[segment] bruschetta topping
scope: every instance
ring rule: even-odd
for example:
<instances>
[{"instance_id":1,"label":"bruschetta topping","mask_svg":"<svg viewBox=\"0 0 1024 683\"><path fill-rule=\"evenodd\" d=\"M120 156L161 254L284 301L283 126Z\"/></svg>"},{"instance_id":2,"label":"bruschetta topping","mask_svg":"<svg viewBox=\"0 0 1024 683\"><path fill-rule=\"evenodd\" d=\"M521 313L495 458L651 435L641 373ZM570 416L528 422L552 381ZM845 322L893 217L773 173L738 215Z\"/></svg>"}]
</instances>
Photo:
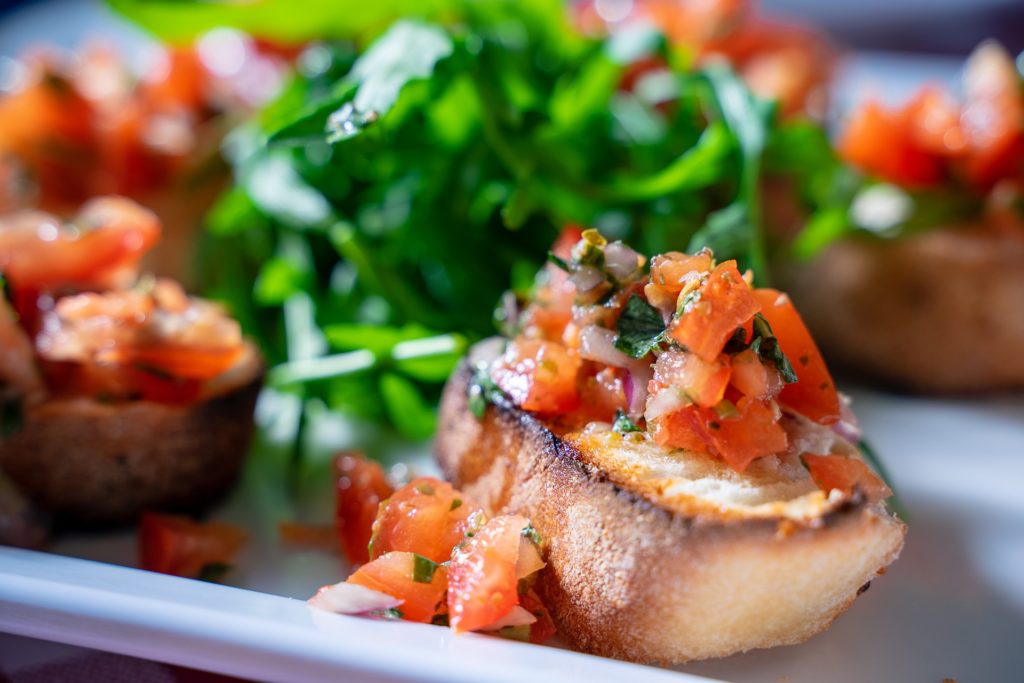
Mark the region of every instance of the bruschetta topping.
<instances>
[{"instance_id":1,"label":"bruschetta topping","mask_svg":"<svg viewBox=\"0 0 1024 683\"><path fill-rule=\"evenodd\" d=\"M379 466L355 453L339 455L339 528L344 531L345 547L351 561L363 562L344 583L373 591L379 599L371 602L372 610L336 586L325 586L310 601L311 606L342 613L359 613L451 626L456 632L479 631L541 643L555 633L553 622L531 587L539 571L544 568L542 539L524 516L498 516L488 520L481 506L446 482L430 477L416 478L377 504L389 484ZM370 538L368 546L354 553L349 547L355 538ZM372 506L378 510L375 519L369 519L361 512ZM345 600L326 600L327 596L344 594ZM384 611L376 607L386 602L391 606Z\"/></svg>"},{"instance_id":2,"label":"bruschetta topping","mask_svg":"<svg viewBox=\"0 0 1024 683\"><path fill-rule=\"evenodd\" d=\"M850 421L821 355L788 296L776 290L752 287L750 273L741 273L735 261L717 262L708 249L693 255L672 252L652 257L648 273L643 267L647 260L619 242L609 243L594 230L585 230L572 248L559 247L566 259L554 253L538 281L536 294L522 312L517 334L486 370L483 384L474 388L481 397L495 389L520 408L537 414L564 432L577 431L592 423L611 423L619 433L639 432L657 444L719 458L740 473L758 458L775 455L798 456L794 449L806 443L831 445L846 441L835 430ZM882 490L846 460L850 450L837 446L824 457L843 457L827 468L816 460L818 486L835 488L850 495L855 487L874 497ZM830 440L805 438L807 430L830 434Z\"/></svg>"},{"instance_id":3,"label":"bruschetta topping","mask_svg":"<svg viewBox=\"0 0 1024 683\"><path fill-rule=\"evenodd\" d=\"M152 213L129 200L116 196L91 200L70 223L40 212L18 212L0 221L0 269L10 292L14 308L2 323L6 338L20 332L21 343L7 343L8 350L29 358L20 377L5 371L6 383L19 385L23 397L38 397L26 372L40 366L47 394L59 397L84 397L115 401L142 399L168 403L189 403L249 381L258 362L243 338L240 326L214 303L188 296L179 284L169 279L138 278L139 259L159 240L160 223ZM233 372L244 365L246 372Z\"/></svg>"}]
</instances>

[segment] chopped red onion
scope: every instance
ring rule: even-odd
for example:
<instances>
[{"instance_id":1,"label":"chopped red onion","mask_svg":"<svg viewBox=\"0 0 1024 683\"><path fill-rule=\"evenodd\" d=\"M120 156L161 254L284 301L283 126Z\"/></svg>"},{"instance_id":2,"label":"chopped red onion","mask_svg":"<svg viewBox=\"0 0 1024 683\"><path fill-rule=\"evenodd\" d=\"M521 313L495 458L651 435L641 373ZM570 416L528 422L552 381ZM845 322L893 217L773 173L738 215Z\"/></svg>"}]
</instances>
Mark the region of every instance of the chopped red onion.
<instances>
[{"instance_id":1,"label":"chopped red onion","mask_svg":"<svg viewBox=\"0 0 1024 683\"><path fill-rule=\"evenodd\" d=\"M617 280L626 280L638 271L643 262L643 258L638 253L621 242L616 241L606 246L604 251L605 261L605 270Z\"/></svg>"},{"instance_id":2,"label":"chopped red onion","mask_svg":"<svg viewBox=\"0 0 1024 683\"><path fill-rule=\"evenodd\" d=\"M648 395L648 385L653 376L652 366L642 360L632 362L628 369L630 391L627 395L629 407L629 415L631 419L638 420L644 416Z\"/></svg>"},{"instance_id":3,"label":"chopped red onion","mask_svg":"<svg viewBox=\"0 0 1024 683\"><path fill-rule=\"evenodd\" d=\"M570 279L575 286L578 292L582 294L592 291L606 281L605 274L599 269L593 266L583 265L578 268L570 275Z\"/></svg>"},{"instance_id":4,"label":"chopped red onion","mask_svg":"<svg viewBox=\"0 0 1024 683\"><path fill-rule=\"evenodd\" d=\"M585 359L603 363L610 366L624 368L634 364L635 360L622 352L615 347L616 334L611 330L592 325L588 325L580 331L580 355Z\"/></svg>"},{"instance_id":5,"label":"chopped red onion","mask_svg":"<svg viewBox=\"0 0 1024 683\"><path fill-rule=\"evenodd\" d=\"M676 411L687 406L691 403L687 397L680 391L674 388L669 387L653 396L647 402L644 414L645 419L649 422Z\"/></svg>"},{"instance_id":6,"label":"chopped red onion","mask_svg":"<svg viewBox=\"0 0 1024 683\"><path fill-rule=\"evenodd\" d=\"M308 602L311 606L327 611L340 614L359 614L398 607L405 601L357 584L342 582L322 587Z\"/></svg>"}]
</instances>

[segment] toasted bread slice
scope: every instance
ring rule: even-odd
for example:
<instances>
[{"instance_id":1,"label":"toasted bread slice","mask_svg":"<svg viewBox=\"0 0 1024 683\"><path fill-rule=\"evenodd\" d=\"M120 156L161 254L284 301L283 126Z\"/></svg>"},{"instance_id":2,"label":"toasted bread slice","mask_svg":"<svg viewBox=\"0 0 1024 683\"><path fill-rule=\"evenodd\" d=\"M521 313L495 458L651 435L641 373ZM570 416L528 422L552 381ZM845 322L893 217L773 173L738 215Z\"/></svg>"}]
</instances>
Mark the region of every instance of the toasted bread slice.
<instances>
[{"instance_id":1,"label":"toasted bread slice","mask_svg":"<svg viewBox=\"0 0 1024 683\"><path fill-rule=\"evenodd\" d=\"M206 507L226 492L237 477L246 454L253 429L254 408L263 380L262 365L255 350L251 348L247 362L231 371L230 386L220 386L204 400L190 405L171 405L148 401L104 403L88 398L50 400L26 407L20 429L0 442L0 466L25 493L64 522L75 525L115 524L132 521L142 510L193 511Z\"/></svg>"},{"instance_id":2,"label":"toasted bread slice","mask_svg":"<svg viewBox=\"0 0 1024 683\"><path fill-rule=\"evenodd\" d=\"M472 366L466 361L450 380L443 395L436 453L441 467L454 484L491 512L526 514L545 541L547 565L537 587L566 641L585 652L643 662L676 663L802 641L826 628L900 552L906 526L886 511L884 504L819 491L797 458L762 457L741 476L715 458L657 447L642 432L624 435L596 426L560 437L534 416L499 398L478 421L466 404Z\"/></svg>"},{"instance_id":3,"label":"toasted bread slice","mask_svg":"<svg viewBox=\"0 0 1024 683\"><path fill-rule=\"evenodd\" d=\"M835 365L871 375L898 388L924 392L972 392L1024 388L1024 318L1019 314L1024 286L1024 225L1017 224L1002 233L979 224L932 230L894 240L849 239L832 244L811 262L786 264L776 269L823 350Z\"/></svg>"}]
</instances>

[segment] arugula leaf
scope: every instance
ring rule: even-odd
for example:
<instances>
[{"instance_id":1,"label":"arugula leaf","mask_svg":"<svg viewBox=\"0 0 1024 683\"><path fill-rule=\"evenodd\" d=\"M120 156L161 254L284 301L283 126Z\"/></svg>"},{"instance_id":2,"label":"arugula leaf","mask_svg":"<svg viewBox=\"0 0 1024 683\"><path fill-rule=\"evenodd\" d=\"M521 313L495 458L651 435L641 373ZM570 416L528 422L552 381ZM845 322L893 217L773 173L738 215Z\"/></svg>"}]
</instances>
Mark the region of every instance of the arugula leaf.
<instances>
[{"instance_id":1,"label":"arugula leaf","mask_svg":"<svg viewBox=\"0 0 1024 683\"><path fill-rule=\"evenodd\" d=\"M642 430L629 418L623 410L617 409L612 427L613 431L623 434L631 432L638 432Z\"/></svg>"},{"instance_id":2,"label":"arugula leaf","mask_svg":"<svg viewBox=\"0 0 1024 683\"><path fill-rule=\"evenodd\" d=\"M666 328L660 312L639 296L633 295L628 301L617 323L617 336L614 343L616 348L631 357L639 359L645 356L655 347L663 341L664 333Z\"/></svg>"}]
</instances>

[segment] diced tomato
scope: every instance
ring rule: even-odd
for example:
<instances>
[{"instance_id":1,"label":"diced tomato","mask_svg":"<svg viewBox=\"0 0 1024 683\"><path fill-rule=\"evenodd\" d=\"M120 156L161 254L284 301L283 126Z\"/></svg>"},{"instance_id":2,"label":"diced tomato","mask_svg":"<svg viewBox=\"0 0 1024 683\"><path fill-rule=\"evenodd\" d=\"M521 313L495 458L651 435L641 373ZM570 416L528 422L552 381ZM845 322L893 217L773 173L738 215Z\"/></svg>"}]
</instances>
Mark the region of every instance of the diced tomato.
<instances>
[{"instance_id":1,"label":"diced tomato","mask_svg":"<svg viewBox=\"0 0 1024 683\"><path fill-rule=\"evenodd\" d=\"M161 374L144 367L71 362L49 361L44 359L41 363L48 387L55 396L83 396L111 400L146 400L173 405L187 405L201 397L202 383L196 380L185 379Z\"/></svg>"},{"instance_id":2,"label":"diced tomato","mask_svg":"<svg viewBox=\"0 0 1024 683\"><path fill-rule=\"evenodd\" d=\"M531 589L526 593L520 596L520 605L536 617L537 621L530 626L530 642L540 644L545 642L557 633L557 629L548 611L534 591Z\"/></svg>"},{"instance_id":3,"label":"diced tomato","mask_svg":"<svg viewBox=\"0 0 1024 683\"><path fill-rule=\"evenodd\" d=\"M660 445L698 453L710 453L710 437L703 417L695 407L690 406L672 412L653 420L648 420L648 430L653 440Z\"/></svg>"},{"instance_id":4,"label":"diced tomato","mask_svg":"<svg viewBox=\"0 0 1024 683\"><path fill-rule=\"evenodd\" d=\"M421 568L419 577L416 571L417 558L413 552L395 552L387 553L360 567L347 581L404 600L400 608L403 619L416 622L429 623L438 612L448 586L448 570L444 565L421 561Z\"/></svg>"},{"instance_id":5,"label":"diced tomato","mask_svg":"<svg viewBox=\"0 0 1024 683\"><path fill-rule=\"evenodd\" d=\"M572 224L565 225L551 248L552 253L564 260L568 261L571 257L572 248L581 240L583 230L580 226Z\"/></svg>"},{"instance_id":6,"label":"diced tomato","mask_svg":"<svg viewBox=\"0 0 1024 683\"><path fill-rule=\"evenodd\" d=\"M837 147L840 154L845 160L867 172L899 185L912 188L933 186L943 179L943 166L941 158L916 145L907 116L902 112L888 112L879 103L871 101L857 111L840 137Z\"/></svg>"},{"instance_id":7,"label":"diced tomato","mask_svg":"<svg viewBox=\"0 0 1024 683\"><path fill-rule=\"evenodd\" d=\"M654 380L664 386L681 389L688 398L699 406L712 407L722 400L731 375L731 365L727 356L721 355L712 362L706 362L693 353L669 350L660 355L654 366Z\"/></svg>"},{"instance_id":8,"label":"diced tomato","mask_svg":"<svg viewBox=\"0 0 1024 683\"><path fill-rule=\"evenodd\" d=\"M449 573L448 605L450 625L457 632L473 631L484 628L505 616L519 603L517 563L523 530L529 525L527 519L517 515L496 517L453 553Z\"/></svg>"},{"instance_id":9,"label":"diced tomato","mask_svg":"<svg viewBox=\"0 0 1024 683\"><path fill-rule=\"evenodd\" d=\"M81 234L68 232L51 218L38 214L20 213L7 217L0 230L0 269L15 289L45 290L65 285L110 285L109 279L128 269L134 269L140 259L156 242L160 233L160 223L151 212L128 200L110 197L92 200L75 220L81 228Z\"/></svg>"},{"instance_id":10,"label":"diced tomato","mask_svg":"<svg viewBox=\"0 0 1024 683\"><path fill-rule=\"evenodd\" d=\"M140 567L150 571L194 578L200 577L204 569L212 565L230 565L246 540L246 534L235 526L221 522L197 523L188 517L146 513L141 518L138 533Z\"/></svg>"},{"instance_id":11,"label":"diced tomato","mask_svg":"<svg viewBox=\"0 0 1024 683\"><path fill-rule=\"evenodd\" d=\"M150 368L178 378L203 381L217 376L228 370L241 358L245 351L244 346L236 346L221 348L207 348L167 344L150 346L127 346L114 348L103 355L103 360L119 364Z\"/></svg>"},{"instance_id":12,"label":"diced tomato","mask_svg":"<svg viewBox=\"0 0 1024 683\"><path fill-rule=\"evenodd\" d=\"M787 436L770 404L747 396L736 401L734 415L719 414L715 410L690 406L661 417L649 423L648 428L654 441L665 446L701 453L708 453L720 457L738 472L743 472L752 461L760 457L785 451L788 446Z\"/></svg>"},{"instance_id":13,"label":"diced tomato","mask_svg":"<svg viewBox=\"0 0 1024 683\"><path fill-rule=\"evenodd\" d=\"M779 395L780 402L807 417L822 424L832 424L840 419L840 403L834 382L814 341L788 296L771 289L757 289L754 294L761 306L761 312L771 327L774 334L778 339L781 349L790 361L799 381L785 386Z\"/></svg>"},{"instance_id":14,"label":"diced tomato","mask_svg":"<svg viewBox=\"0 0 1024 683\"><path fill-rule=\"evenodd\" d=\"M678 293L689 282L698 278L712 270L713 264L713 259L709 251L702 251L694 255L688 255L677 252L670 252L656 256L651 260L650 279L651 283L673 293Z\"/></svg>"},{"instance_id":15,"label":"diced tomato","mask_svg":"<svg viewBox=\"0 0 1024 683\"><path fill-rule=\"evenodd\" d=\"M334 526L307 523L290 520L283 520L278 523L278 536L283 543L291 546L321 549L331 551L336 550L338 546L338 532Z\"/></svg>"},{"instance_id":16,"label":"diced tomato","mask_svg":"<svg viewBox=\"0 0 1024 683\"><path fill-rule=\"evenodd\" d=\"M618 410L626 410L628 406L622 376L623 371L607 367L595 373L591 367L589 372L581 373L580 386L579 392L581 397L580 410L584 415L587 422L594 421L612 422Z\"/></svg>"},{"instance_id":17,"label":"diced tomato","mask_svg":"<svg viewBox=\"0 0 1024 683\"><path fill-rule=\"evenodd\" d=\"M893 494L890 488L860 459L838 455L803 454L802 458L808 469L814 482L826 493L834 489L841 491L844 495L852 495L855 490L860 490L871 502L887 498Z\"/></svg>"},{"instance_id":18,"label":"diced tomato","mask_svg":"<svg viewBox=\"0 0 1024 683\"><path fill-rule=\"evenodd\" d=\"M390 497L394 490L380 465L355 452L344 452L336 455L335 464L337 478L335 490L336 494L335 521L336 532L342 548L349 561L353 563L364 563L369 560L368 547L371 538L373 525L378 513L380 503Z\"/></svg>"},{"instance_id":19,"label":"diced tomato","mask_svg":"<svg viewBox=\"0 0 1024 683\"><path fill-rule=\"evenodd\" d=\"M199 111L206 100L206 90L209 85L210 77L197 51L189 47L168 47L159 55L161 68L151 71L142 82L140 92L141 99L150 106L162 111Z\"/></svg>"},{"instance_id":20,"label":"diced tomato","mask_svg":"<svg viewBox=\"0 0 1024 683\"><path fill-rule=\"evenodd\" d=\"M961 125L960 109L943 90L935 87L925 87L907 105L905 111L912 140L914 144L930 153L943 156L949 156L964 153L967 143L964 131Z\"/></svg>"},{"instance_id":21,"label":"diced tomato","mask_svg":"<svg viewBox=\"0 0 1024 683\"><path fill-rule=\"evenodd\" d=\"M987 41L977 48L967 61L964 71L964 86L966 97L961 118L969 151L964 170L969 180L983 189L989 189L999 178L1021 172L1024 155L1024 100L1022 96L1020 76L1012 56L996 43Z\"/></svg>"},{"instance_id":22,"label":"diced tomato","mask_svg":"<svg viewBox=\"0 0 1024 683\"><path fill-rule=\"evenodd\" d=\"M755 459L763 456L781 453L788 448L787 434L779 423L777 414L769 404L754 398L744 396L735 404L739 414L736 418L720 417L712 411L704 410L705 423L713 452L720 456L735 470L742 473Z\"/></svg>"},{"instance_id":23,"label":"diced tomato","mask_svg":"<svg viewBox=\"0 0 1024 683\"><path fill-rule=\"evenodd\" d=\"M736 262L731 260L718 265L696 293L692 302L685 307L671 329L671 336L681 345L707 362L713 362L722 351L726 343L735 330L751 319L762 308L737 269Z\"/></svg>"},{"instance_id":24,"label":"diced tomato","mask_svg":"<svg viewBox=\"0 0 1024 683\"><path fill-rule=\"evenodd\" d=\"M744 395L763 400L769 400L775 398L783 387L782 379L776 370L765 365L756 353L749 348L732 357L732 373L730 379L731 384Z\"/></svg>"},{"instance_id":25,"label":"diced tomato","mask_svg":"<svg viewBox=\"0 0 1024 683\"><path fill-rule=\"evenodd\" d=\"M492 368L492 378L499 387L508 394L515 403L525 410L554 415L570 412L580 404L577 388L577 374L582 361L559 343L541 340L520 338L509 343L505 353Z\"/></svg>"},{"instance_id":26,"label":"diced tomato","mask_svg":"<svg viewBox=\"0 0 1024 683\"><path fill-rule=\"evenodd\" d=\"M405 551L417 553L436 562L443 562L449 560L453 548L464 539L467 533L475 530L484 520L482 508L471 499L454 489L450 484L432 477L419 477L397 491L382 504L373 526L369 555L372 560L390 551Z\"/></svg>"}]
</instances>

